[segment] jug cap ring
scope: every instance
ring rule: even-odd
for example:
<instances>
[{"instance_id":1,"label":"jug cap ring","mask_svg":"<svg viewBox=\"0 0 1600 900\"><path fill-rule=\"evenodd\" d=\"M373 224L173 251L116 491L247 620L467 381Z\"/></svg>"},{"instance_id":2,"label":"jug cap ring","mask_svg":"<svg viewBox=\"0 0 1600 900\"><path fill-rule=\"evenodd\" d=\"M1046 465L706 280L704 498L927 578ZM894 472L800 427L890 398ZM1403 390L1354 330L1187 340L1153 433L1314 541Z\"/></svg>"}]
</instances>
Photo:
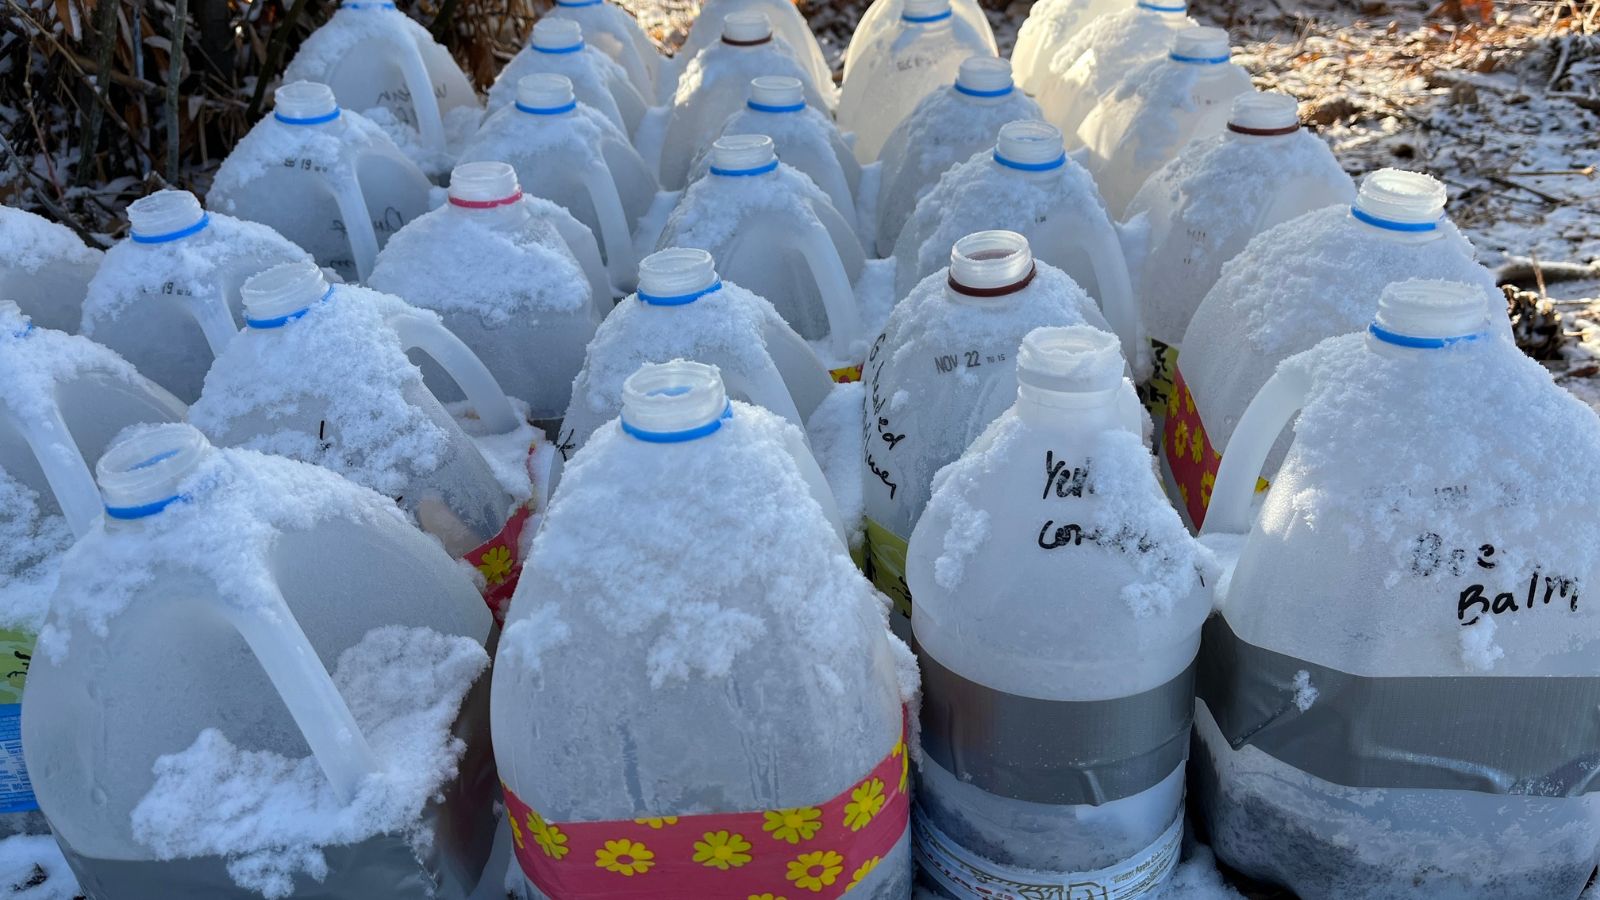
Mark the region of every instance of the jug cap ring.
<instances>
[{"instance_id":1,"label":"jug cap ring","mask_svg":"<svg viewBox=\"0 0 1600 900\"><path fill-rule=\"evenodd\" d=\"M1466 283L1429 279L1411 279L1387 285L1381 293L1376 313L1367 330L1373 337L1388 344L1415 349L1437 349L1463 342L1473 341L1486 334L1487 319L1485 297L1481 288Z\"/></svg>"},{"instance_id":2,"label":"jug cap ring","mask_svg":"<svg viewBox=\"0 0 1600 900\"><path fill-rule=\"evenodd\" d=\"M1091 325L1037 327L1023 338L1017 357L1017 377L1020 385L1061 393L1098 393L1114 389L1122 383L1125 367L1118 337Z\"/></svg>"},{"instance_id":3,"label":"jug cap ring","mask_svg":"<svg viewBox=\"0 0 1600 900\"><path fill-rule=\"evenodd\" d=\"M748 108L759 112L776 113L800 112L805 109L804 87L799 79L791 76L779 76L767 75L752 78L749 85Z\"/></svg>"},{"instance_id":4,"label":"jug cap ring","mask_svg":"<svg viewBox=\"0 0 1600 900\"><path fill-rule=\"evenodd\" d=\"M580 23L571 19L552 17L545 17L534 26L530 38L530 47L537 52L549 54L566 54L579 52L585 48L585 42Z\"/></svg>"},{"instance_id":5,"label":"jug cap ring","mask_svg":"<svg viewBox=\"0 0 1600 900\"><path fill-rule=\"evenodd\" d=\"M122 521L129 521L152 516L189 497L178 490L183 480L191 475L211 446L202 433L187 423L167 423L140 428L108 449L96 465L96 477L107 518Z\"/></svg>"},{"instance_id":6,"label":"jug cap ring","mask_svg":"<svg viewBox=\"0 0 1600 900\"><path fill-rule=\"evenodd\" d=\"M1187 7L1185 3L1170 4L1160 4L1146 0L1138 0L1136 6L1141 9L1157 12L1166 13L1183 13L1187 11Z\"/></svg>"},{"instance_id":7,"label":"jug cap ring","mask_svg":"<svg viewBox=\"0 0 1600 900\"><path fill-rule=\"evenodd\" d=\"M666 444L687 442L716 433L733 414L719 371L715 366L676 358L668 363L643 365L624 382L620 427L630 436L649 443Z\"/></svg>"},{"instance_id":8,"label":"jug cap ring","mask_svg":"<svg viewBox=\"0 0 1600 900\"><path fill-rule=\"evenodd\" d=\"M764 12L748 10L724 15L721 39L725 43L733 46L744 47L758 46L771 41L773 32L770 19Z\"/></svg>"},{"instance_id":9,"label":"jug cap ring","mask_svg":"<svg viewBox=\"0 0 1600 900\"><path fill-rule=\"evenodd\" d=\"M1230 58L1229 37L1224 29L1206 26L1193 26L1180 31L1174 36L1169 56L1170 60L1181 64L1200 65L1218 65L1227 63Z\"/></svg>"}]
</instances>

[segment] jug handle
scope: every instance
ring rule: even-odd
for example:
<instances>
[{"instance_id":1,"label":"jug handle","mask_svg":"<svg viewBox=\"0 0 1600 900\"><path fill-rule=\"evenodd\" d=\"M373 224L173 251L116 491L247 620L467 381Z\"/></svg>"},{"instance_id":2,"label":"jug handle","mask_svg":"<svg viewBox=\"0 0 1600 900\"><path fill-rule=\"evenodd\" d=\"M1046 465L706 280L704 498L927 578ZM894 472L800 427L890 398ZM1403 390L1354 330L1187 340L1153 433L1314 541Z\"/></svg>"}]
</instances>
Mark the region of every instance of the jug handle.
<instances>
[{"instance_id":1,"label":"jug handle","mask_svg":"<svg viewBox=\"0 0 1600 900\"><path fill-rule=\"evenodd\" d=\"M422 141L429 149L440 152L447 149L441 112L433 90L433 85L419 51L414 43L406 42L399 49L398 55L403 79L410 96Z\"/></svg>"},{"instance_id":2,"label":"jug handle","mask_svg":"<svg viewBox=\"0 0 1600 900\"><path fill-rule=\"evenodd\" d=\"M723 381L729 393L742 395L751 403L758 405L803 429L805 424L786 386L773 369L758 373L753 377L745 373L728 370L722 372Z\"/></svg>"},{"instance_id":3,"label":"jug handle","mask_svg":"<svg viewBox=\"0 0 1600 900\"><path fill-rule=\"evenodd\" d=\"M552 203L550 212L552 224L580 266L591 287L593 309L602 318L614 307L615 289L607 272L596 240L592 231L563 208Z\"/></svg>"},{"instance_id":4,"label":"jug handle","mask_svg":"<svg viewBox=\"0 0 1600 900\"><path fill-rule=\"evenodd\" d=\"M616 185L605 165L597 163L586 170L582 180L596 213L600 232L600 238L605 250L607 266L613 284L619 287L629 287L637 278L637 264L632 243L632 234Z\"/></svg>"},{"instance_id":5,"label":"jug handle","mask_svg":"<svg viewBox=\"0 0 1600 900\"><path fill-rule=\"evenodd\" d=\"M43 473L75 537L84 536L102 512L102 502L93 476L80 448L61 416L59 409L52 407L48 415L37 421L32 428L19 427Z\"/></svg>"},{"instance_id":6,"label":"jug handle","mask_svg":"<svg viewBox=\"0 0 1600 900\"><path fill-rule=\"evenodd\" d=\"M193 297L188 305L190 313L200 328L214 358L221 355L239 331L239 326L234 319L226 298L220 288L216 294L206 298Z\"/></svg>"},{"instance_id":7,"label":"jug handle","mask_svg":"<svg viewBox=\"0 0 1600 900\"><path fill-rule=\"evenodd\" d=\"M1304 404L1311 387L1310 373L1300 366L1281 366L1256 395L1239 421L1224 451L1201 533L1245 535L1250 531L1252 522L1252 498L1266 458L1283 430Z\"/></svg>"},{"instance_id":8,"label":"jug handle","mask_svg":"<svg viewBox=\"0 0 1600 900\"><path fill-rule=\"evenodd\" d=\"M358 179L353 173L331 185L338 210L345 226L346 238L349 243L360 280L364 282L370 276L378 251L377 237Z\"/></svg>"},{"instance_id":9,"label":"jug handle","mask_svg":"<svg viewBox=\"0 0 1600 900\"><path fill-rule=\"evenodd\" d=\"M245 641L280 696L341 804L350 804L364 779L380 770L379 763L348 706L281 594L272 587L274 603L267 608L239 608L232 604L222 604L222 613Z\"/></svg>"},{"instance_id":10,"label":"jug handle","mask_svg":"<svg viewBox=\"0 0 1600 900\"><path fill-rule=\"evenodd\" d=\"M434 359L457 384L479 417L494 435L510 433L522 425L522 420L490 371L468 346L436 319L411 312L394 315L390 321L406 350L418 349Z\"/></svg>"},{"instance_id":11,"label":"jug handle","mask_svg":"<svg viewBox=\"0 0 1600 900\"><path fill-rule=\"evenodd\" d=\"M850 348L859 341L862 328L851 283L825 226L817 222L799 237L798 247L819 290L829 324L829 341L840 361L849 362Z\"/></svg>"},{"instance_id":12,"label":"jug handle","mask_svg":"<svg viewBox=\"0 0 1600 900\"><path fill-rule=\"evenodd\" d=\"M1123 249L1114 229L1106 219L1105 227L1090 227L1089 253L1091 265L1099 286L1101 310L1108 323L1120 339L1125 359L1137 376L1139 369L1139 354L1142 349L1140 313L1135 303Z\"/></svg>"},{"instance_id":13,"label":"jug handle","mask_svg":"<svg viewBox=\"0 0 1600 900\"><path fill-rule=\"evenodd\" d=\"M785 446L796 465L811 494L839 540L842 547L849 548L846 533L831 486L825 476L806 443L804 431L798 428L792 431L785 429L784 434Z\"/></svg>"}]
</instances>

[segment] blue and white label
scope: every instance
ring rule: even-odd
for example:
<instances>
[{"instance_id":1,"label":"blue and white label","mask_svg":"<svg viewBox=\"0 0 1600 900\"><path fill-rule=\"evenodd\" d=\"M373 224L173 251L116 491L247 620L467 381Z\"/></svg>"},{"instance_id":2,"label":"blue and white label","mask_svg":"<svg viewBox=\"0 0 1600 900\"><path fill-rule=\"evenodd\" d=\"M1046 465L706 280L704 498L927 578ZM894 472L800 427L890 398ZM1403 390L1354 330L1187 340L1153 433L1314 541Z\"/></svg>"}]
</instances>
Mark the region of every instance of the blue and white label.
<instances>
[{"instance_id":1,"label":"blue and white label","mask_svg":"<svg viewBox=\"0 0 1600 900\"><path fill-rule=\"evenodd\" d=\"M0 814L27 812L39 809L29 778L23 756L21 732L21 704L2 704L0 708Z\"/></svg>"}]
</instances>

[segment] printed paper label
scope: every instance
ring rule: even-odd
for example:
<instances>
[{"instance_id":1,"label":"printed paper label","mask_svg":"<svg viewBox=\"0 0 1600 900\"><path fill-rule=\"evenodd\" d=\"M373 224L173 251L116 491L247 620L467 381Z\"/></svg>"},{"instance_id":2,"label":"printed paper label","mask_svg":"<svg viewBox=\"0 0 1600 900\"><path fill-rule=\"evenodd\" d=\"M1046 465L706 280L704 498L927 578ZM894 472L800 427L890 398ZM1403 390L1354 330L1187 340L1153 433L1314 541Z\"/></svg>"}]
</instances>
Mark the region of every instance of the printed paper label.
<instances>
[{"instance_id":1,"label":"printed paper label","mask_svg":"<svg viewBox=\"0 0 1600 900\"><path fill-rule=\"evenodd\" d=\"M28 812L39 809L32 789L23 756L21 734L21 705L16 703L0 704L0 814Z\"/></svg>"},{"instance_id":2,"label":"printed paper label","mask_svg":"<svg viewBox=\"0 0 1600 900\"><path fill-rule=\"evenodd\" d=\"M866 555L863 571L876 588L892 599L896 613L910 618L912 605L911 594L905 578L906 557L908 548L908 541L868 517L865 521Z\"/></svg>"}]
</instances>

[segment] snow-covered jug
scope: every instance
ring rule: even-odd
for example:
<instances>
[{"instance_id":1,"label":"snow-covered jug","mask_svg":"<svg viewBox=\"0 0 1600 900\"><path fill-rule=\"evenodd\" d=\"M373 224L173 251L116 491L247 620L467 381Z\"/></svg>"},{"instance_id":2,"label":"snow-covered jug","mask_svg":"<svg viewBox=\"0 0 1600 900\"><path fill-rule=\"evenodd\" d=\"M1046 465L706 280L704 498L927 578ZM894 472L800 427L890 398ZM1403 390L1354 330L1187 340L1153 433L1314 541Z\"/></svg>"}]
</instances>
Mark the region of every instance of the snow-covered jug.
<instances>
[{"instance_id":1,"label":"snow-covered jug","mask_svg":"<svg viewBox=\"0 0 1600 900\"><path fill-rule=\"evenodd\" d=\"M1019 27L1010 59L1014 66L1018 85L1031 94L1037 95L1043 90L1050 75L1050 64L1056 54L1081 31L1100 18L1127 8L1127 0L1039 0L1029 8L1026 18Z\"/></svg>"},{"instance_id":2,"label":"snow-covered jug","mask_svg":"<svg viewBox=\"0 0 1600 900\"><path fill-rule=\"evenodd\" d=\"M42 806L82 888L94 900L316 896L340 900L449 898L464 900L482 877L493 833L494 770L486 726L489 615L471 582L437 544L407 523L392 502L318 467L248 451L214 448L191 426L170 423L134 430L105 453L96 469L106 516L66 554L22 710L23 736Z\"/></svg>"},{"instance_id":3,"label":"snow-covered jug","mask_svg":"<svg viewBox=\"0 0 1600 900\"><path fill-rule=\"evenodd\" d=\"M579 22L565 18L545 17L535 24L528 44L501 69L488 95L488 111L492 113L516 101L520 79L531 74L553 74L566 76L572 83L575 99L604 115L626 135L634 135L649 105L619 64L586 42Z\"/></svg>"},{"instance_id":4,"label":"snow-covered jug","mask_svg":"<svg viewBox=\"0 0 1600 900\"><path fill-rule=\"evenodd\" d=\"M1484 290L1475 284L1414 280L1388 286L1365 333L1334 337L1284 362L1248 408L1228 447L1205 531L1240 551L1206 633L1199 672L1195 777L1199 803L1219 857L1249 875L1285 884L1306 900L1447 897L1465 900L1571 900L1583 890L1600 852L1600 801L1593 792L1600 696L1600 619L1587 594L1600 575L1595 505L1571 486L1600 478L1600 420L1492 326ZM1252 496L1268 452L1298 409L1293 442L1254 523Z\"/></svg>"},{"instance_id":5,"label":"snow-covered jug","mask_svg":"<svg viewBox=\"0 0 1600 900\"><path fill-rule=\"evenodd\" d=\"M948 896L968 900L991 897L992 884L1004 885L1008 896L1153 897L1177 862L1183 828L1184 770L1193 711L1194 663L1217 569L1167 502L1143 438L1143 418L1114 335L1082 325L1032 330L1017 353L1015 401L956 462L943 469L909 544L906 576L916 600L912 622L923 678L920 781L913 826L919 865Z\"/></svg>"},{"instance_id":6,"label":"snow-covered jug","mask_svg":"<svg viewBox=\"0 0 1600 900\"><path fill-rule=\"evenodd\" d=\"M547 14L551 18L569 19L578 22L587 41L623 67L641 96L653 102L659 94L659 72L662 62L659 52L634 17L620 6L608 0L557 0Z\"/></svg>"},{"instance_id":7,"label":"snow-covered jug","mask_svg":"<svg viewBox=\"0 0 1600 900\"><path fill-rule=\"evenodd\" d=\"M339 107L327 85L295 81L276 89L274 112L257 123L221 164L205 200L210 209L265 224L312 254L318 263L335 269L345 280L357 280L369 274L375 257L390 235L429 208L430 181L382 130L365 117Z\"/></svg>"},{"instance_id":8,"label":"snow-covered jug","mask_svg":"<svg viewBox=\"0 0 1600 900\"><path fill-rule=\"evenodd\" d=\"M195 195L185 191L161 190L129 204L130 236L110 249L89 288L84 307L81 333L118 352L146 375L189 404L198 398L206 370L239 330L242 315L241 286L247 277L279 263L311 260L306 252L265 225L204 211Z\"/></svg>"},{"instance_id":9,"label":"snow-covered jug","mask_svg":"<svg viewBox=\"0 0 1600 900\"><path fill-rule=\"evenodd\" d=\"M844 57L843 78L851 78L857 64L868 57L863 48L875 44L882 32L895 28L904 13L905 0L873 0L853 30ZM995 56L999 50L988 19L978 0L951 0L951 10L954 17L962 21L965 27L988 38L986 53Z\"/></svg>"},{"instance_id":10,"label":"snow-covered jug","mask_svg":"<svg viewBox=\"0 0 1600 900\"><path fill-rule=\"evenodd\" d=\"M833 86L832 70L811 27L797 5L789 0L707 0L700 7L687 39L674 56L674 60L690 61L702 50L722 39L725 16L738 12L765 14L771 24L774 34L782 38L795 53L811 84L815 87L826 103L818 110L829 111L836 105L837 93Z\"/></svg>"},{"instance_id":11,"label":"snow-covered jug","mask_svg":"<svg viewBox=\"0 0 1600 900\"><path fill-rule=\"evenodd\" d=\"M70 229L31 212L0 204L0 245L7 249L0 259L0 298L12 300L40 327L73 333L78 329L81 318L81 306L88 286L102 259L102 251L90 247Z\"/></svg>"},{"instance_id":12,"label":"snow-covered jug","mask_svg":"<svg viewBox=\"0 0 1600 900\"><path fill-rule=\"evenodd\" d=\"M1132 6L1094 19L1053 54L1040 84L1035 85L1035 95L1046 119L1063 131L1070 150L1080 146L1079 126L1101 99L1119 86L1131 70L1168 54L1174 35L1197 22L1187 14L1186 0L1139 0Z\"/></svg>"},{"instance_id":13,"label":"snow-covered jug","mask_svg":"<svg viewBox=\"0 0 1600 900\"><path fill-rule=\"evenodd\" d=\"M883 607L849 558L842 537L817 500L831 504L819 473L790 451L802 441L798 429L760 408L728 400L714 366L679 361L643 367L625 383L621 417L602 427L565 471L522 577L499 649L492 691L493 733L525 896L673 900L770 895L908 900L912 888L907 827L909 761L902 709L917 685L908 651L887 632Z\"/></svg>"}]
</instances>

